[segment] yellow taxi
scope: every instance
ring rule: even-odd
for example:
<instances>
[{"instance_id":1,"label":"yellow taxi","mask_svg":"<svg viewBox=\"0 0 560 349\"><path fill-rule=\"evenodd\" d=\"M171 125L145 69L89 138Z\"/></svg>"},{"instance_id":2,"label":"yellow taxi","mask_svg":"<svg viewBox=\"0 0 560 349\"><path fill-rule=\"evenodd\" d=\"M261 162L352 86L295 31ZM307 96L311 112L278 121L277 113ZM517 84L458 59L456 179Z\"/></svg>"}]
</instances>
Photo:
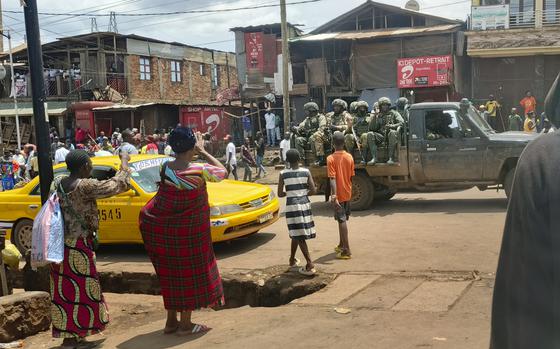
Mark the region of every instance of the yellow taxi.
<instances>
[{"instance_id":1,"label":"yellow taxi","mask_svg":"<svg viewBox=\"0 0 560 349\"><path fill-rule=\"evenodd\" d=\"M211 209L211 235L214 242L225 241L255 233L279 219L279 202L274 193L269 187L263 185L229 180L216 183L208 183L209 202ZM160 176L160 167L162 163L171 159L170 157L154 155L137 155L131 157L130 166L132 170L131 189L124 193L105 199L98 200L98 209L100 221L99 238L101 244L143 243L138 222L140 209L157 193ZM31 248L31 240L33 219L41 207L39 179L35 178L22 188L0 192L0 229L7 230L9 238L23 253ZM111 178L116 172L120 164L118 157L92 157L93 168L92 177L101 180ZM54 167L55 177L69 173L63 163Z\"/></svg>"}]
</instances>

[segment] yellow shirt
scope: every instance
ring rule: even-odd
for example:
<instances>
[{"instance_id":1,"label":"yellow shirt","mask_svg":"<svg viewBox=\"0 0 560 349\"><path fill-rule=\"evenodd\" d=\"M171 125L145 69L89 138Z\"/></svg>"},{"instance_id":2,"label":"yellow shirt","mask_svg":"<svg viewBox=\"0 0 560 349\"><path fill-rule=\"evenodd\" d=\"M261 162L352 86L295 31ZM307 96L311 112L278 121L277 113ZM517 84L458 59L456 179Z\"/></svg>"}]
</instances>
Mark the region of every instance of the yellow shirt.
<instances>
[{"instance_id":1,"label":"yellow shirt","mask_svg":"<svg viewBox=\"0 0 560 349\"><path fill-rule=\"evenodd\" d=\"M486 105L486 109L489 115L489 116L496 117L497 115L497 110L500 105L497 101L493 100L494 101L487 101Z\"/></svg>"}]
</instances>

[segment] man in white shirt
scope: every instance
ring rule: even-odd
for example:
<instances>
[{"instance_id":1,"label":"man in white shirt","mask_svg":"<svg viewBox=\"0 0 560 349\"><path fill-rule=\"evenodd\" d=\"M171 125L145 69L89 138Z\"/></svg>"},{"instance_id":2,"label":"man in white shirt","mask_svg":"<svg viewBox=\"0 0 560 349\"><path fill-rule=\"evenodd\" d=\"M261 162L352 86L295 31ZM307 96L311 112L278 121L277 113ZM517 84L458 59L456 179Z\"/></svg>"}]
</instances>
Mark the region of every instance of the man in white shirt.
<instances>
[{"instance_id":1,"label":"man in white shirt","mask_svg":"<svg viewBox=\"0 0 560 349\"><path fill-rule=\"evenodd\" d=\"M68 143L71 141L67 140L65 145L60 144L58 148L55 153L54 160L55 164L57 164L65 162L66 155L70 152Z\"/></svg>"},{"instance_id":2,"label":"man in white shirt","mask_svg":"<svg viewBox=\"0 0 560 349\"><path fill-rule=\"evenodd\" d=\"M272 112L270 108L268 108L265 117L266 125L265 123L267 137L267 141L269 146L272 147L275 145L275 137L276 119L276 115Z\"/></svg>"},{"instance_id":3,"label":"man in white shirt","mask_svg":"<svg viewBox=\"0 0 560 349\"><path fill-rule=\"evenodd\" d=\"M288 149L289 151L291 147L290 142L290 133L286 131L284 139L280 142L280 151L281 161L285 163L286 165L286 156Z\"/></svg>"},{"instance_id":4,"label":"man in white shirt","mask_svg":"<svg viewBox=\"0 0 560 349\"><path fill-rule=\"evenodd\" d=\"M134 135L132 131L127 129L122 132L123 143L115 150L115 155L119 155L124 152L128 154L129 155L135 155L139 154L138 149L132 144Z\"/></svg>"},{"instance_id":5,"label":"man in white shirt","mask_svg":"<svg viewBox=\"0 0 560 349\"><path fill-rule=\"evenodd\" d=\"M228 134L224 139L228 143L226 147L226 167L228 170L228 178L230 173L234 174L233 175L235 180L238 180L237 170L237 166L236 149L235 145L232 141L232 136Z\"/></svg>"}]
</instances>

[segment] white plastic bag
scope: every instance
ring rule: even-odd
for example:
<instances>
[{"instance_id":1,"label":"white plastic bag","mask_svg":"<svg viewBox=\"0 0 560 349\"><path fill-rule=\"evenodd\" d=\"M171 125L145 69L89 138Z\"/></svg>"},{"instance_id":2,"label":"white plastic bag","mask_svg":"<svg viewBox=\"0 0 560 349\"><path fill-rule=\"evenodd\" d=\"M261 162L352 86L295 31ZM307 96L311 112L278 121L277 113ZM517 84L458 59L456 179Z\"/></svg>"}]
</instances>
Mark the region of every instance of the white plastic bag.
<instances>
[{"instance_id":1,"label":"white plastic bag","mask_svg":"<svg viewBox=\"0 0 560 349\"><path fill-rule=\"evenodd\" d=\"M59 263L63 260L64 254L64 224L58 198L55 192L43 206L35 218L33 225L32 236L31 267L34 268L48 264L51 262Z\"/></svg>"},{"instance_id":2,"label":"white plastic bag","mask_svg":"<svg viewBox=\"0 0 560 349\"><path fill-rule=\"evenodd\" d=\"M53 209L50 222L49 230L49 234L47 248L47 255L46 259L48 262L59 263L63 261L64 257L64 223L61 209L59 201L57 195L53 201Z\"/></svg>"}]
</instances>

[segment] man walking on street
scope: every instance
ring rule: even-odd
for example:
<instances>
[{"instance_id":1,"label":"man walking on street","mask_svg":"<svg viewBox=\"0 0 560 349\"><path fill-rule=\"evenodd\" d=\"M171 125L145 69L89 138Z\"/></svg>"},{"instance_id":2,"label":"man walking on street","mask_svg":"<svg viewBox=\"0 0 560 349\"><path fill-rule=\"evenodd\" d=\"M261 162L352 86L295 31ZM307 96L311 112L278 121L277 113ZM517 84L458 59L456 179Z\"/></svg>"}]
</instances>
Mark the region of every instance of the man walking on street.
<instances>
[{"instance_id":1,"label":"man walking on street","mask_svg":"<svg viewBox=\"0 0 560 349\"><path fill-rule=\"evenodd\" d=\"M275 140L276 116L271 110L269 107L266 114L265 115L265 123L267 138L268 146L272 148L275 144Z\"/></svg>"},{"instance_id":2,"label":"man walking on street","mask_svg":"<svg viewBox=\"0 0 560 349\"><path fill-rule=\"evenodd\" d=\"M238 180L237 169L236 149L235 145L232 140L232 136L228 134L224 139L228 143L226 147L226 167L228 171L228 178L230 173L232 173L234 177L235 180Z\"/></svg>"},{"instance_id":3,"label":"man walking on street","mask_svg":"<svg viewBox=\"0 0 560 349\"><path fill-rule=\"evenodd\" d=\"M288 151L291 147L290 142L290 136L291 136L289 132L286 132L284 138L280 143L280 153L281 161L285 164L287 164L286 159L286 155Z\"/></svg>"},{"instance_id":4,"label":"man walking on street","mask_svg":"<svg viewBox=\"0 0 560 349\"><path fill-rule=\"evenodd\" d=\"M243 180L247 182L252 182L252 167L256 167L255 161L251 151L250 139L245 137L245 143L241 147L241 156L242 164L244 168L244 176Z\"/></svg>"},{"instance_id":5,"label":"man walking on street","mask_svg":"<svg viewBox=\"0 0 560 349\"><path fill-rule=\"evenodd\" d=\"M335 152L327 157L327 168L331 191L331 197L330 199L334 206L334 215L335 219L338 223L340 239L338 246L335 249L337 259L351 259L351 253L349 245L348 230L347 222L350 216L350 203L352 196L352 178L355 174L354 167L354 160L352 156L344 150L345 138L342 132L336 131L333 135L333 144Z\"/></svg>"},{"instance_id":6,"label":"man walking on street","mask_svg":"<svg viewBox=\"0 0 560 349\"><path fill-rule=\"evenodd\" d=\"M262 131L258 131L256 135L255 148L256 146L256 162L258 171L257 174L257 179L261 178L261 174L264 173L265 177L267 175L267 171L265 169L263 165L263 163L265 152L265 141L261 132Z\"/></svg>"}]
</instances>

